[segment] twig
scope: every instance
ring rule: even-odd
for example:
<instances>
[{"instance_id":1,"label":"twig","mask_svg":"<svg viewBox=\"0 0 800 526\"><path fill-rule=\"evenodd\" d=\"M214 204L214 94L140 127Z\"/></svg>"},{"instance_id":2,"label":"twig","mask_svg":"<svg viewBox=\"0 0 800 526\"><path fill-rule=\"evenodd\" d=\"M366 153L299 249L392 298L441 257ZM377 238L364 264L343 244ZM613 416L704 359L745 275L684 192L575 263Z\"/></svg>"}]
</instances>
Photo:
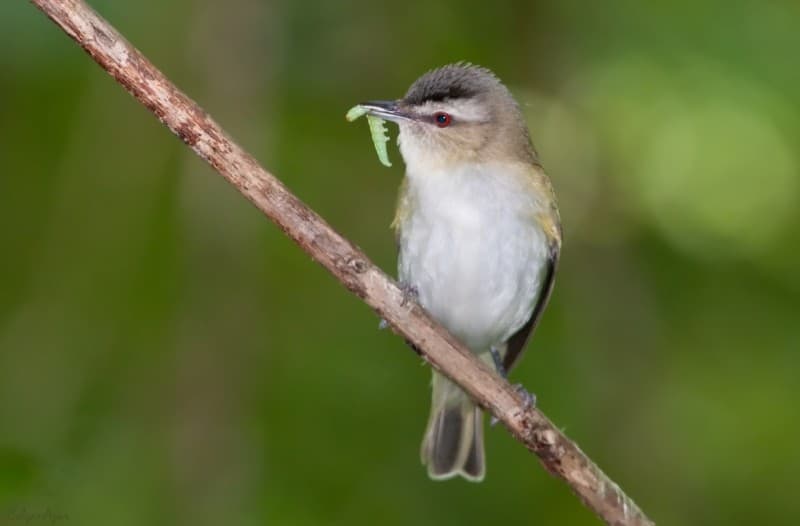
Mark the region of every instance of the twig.
<instances>
[{"instance_id":1,"label":"twig","mask_svg":"<svg viewBox=\"0 0 800 526\"><path fill-rule=\"evenodd\" d=\"M406 301L401 290L355 246L336 232L319 216L305 205L230 138L216 122L176 87L106 21L81 0L30 0L84 49L92 58L197 154L206 161L313 258L327 269L352 292L368 304L400 334L414 344L428 362L456 382L479 403L505 424L513 436L539 457L542 464L549 472L565 481L583 502L609 525L653 525L629 497L536 408L526 408L526 402L516 390L478 359L436 323L417 305Z\"/></svg>"}]
</instances>

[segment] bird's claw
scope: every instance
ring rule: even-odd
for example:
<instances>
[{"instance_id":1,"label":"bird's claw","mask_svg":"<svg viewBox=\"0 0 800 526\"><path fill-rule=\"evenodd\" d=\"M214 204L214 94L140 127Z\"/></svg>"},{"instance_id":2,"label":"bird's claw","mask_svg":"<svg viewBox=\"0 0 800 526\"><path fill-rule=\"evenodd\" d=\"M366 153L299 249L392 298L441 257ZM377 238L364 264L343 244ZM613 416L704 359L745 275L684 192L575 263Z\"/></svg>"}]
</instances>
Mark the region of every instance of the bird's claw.
<instances>
[{"instance_id":1,"label":"bird's claw","mask_svg":"<svg viewBox=\"0 0 800 526\"><path fill-rule=\"evenodd\" d=\"M401 280L398 284L402 294L402 297L400 305L404 307L408 305L411 302L418 302L418 289L414 286ZM378 330L383 330L389 327L388 321L384 319L381 319L378 326Z\"/></svg>"},{"instance_id":2,"label":"bird's claw","mask_svg":"<svg viewBox=\"0 0 800 526\"><path fill-rule=\"evenodd\" d=\"M527 411L528 410L536 407L537 402L537 398L535 394L528 391L525 388L522 384L516 384L512 387L523 397L524 401L523 406L523 410Z\"/></svg>"},{"instance_id":3,"label":"bird's claw","mask_svg":"<svg viewBox=\"0 0 800 526\"><path fill-rule=\"evenodd\" d=\"M414 286L407 282L401 281L399 284L400 290L402 291L402 295L401 306L406 306L410 302L418 302L419 294L418 289Z\"/></svg>"},{"instance_id":4,"label":"bird's claw","mask_svg":"<svg viewBox=\"0 0 800 526\"><path fill-rule=\"evenodd\" d=\"M524 401L522 408L524 412L532 408L535 408L537 403L537 398L535 394L530 392L526 390L522 384L515 384L512 386L516 392L521 395ZM495 426L499 421L499 419L493 415L492 415L490 419L490 426Z\"/></svg>"}]
</instances>

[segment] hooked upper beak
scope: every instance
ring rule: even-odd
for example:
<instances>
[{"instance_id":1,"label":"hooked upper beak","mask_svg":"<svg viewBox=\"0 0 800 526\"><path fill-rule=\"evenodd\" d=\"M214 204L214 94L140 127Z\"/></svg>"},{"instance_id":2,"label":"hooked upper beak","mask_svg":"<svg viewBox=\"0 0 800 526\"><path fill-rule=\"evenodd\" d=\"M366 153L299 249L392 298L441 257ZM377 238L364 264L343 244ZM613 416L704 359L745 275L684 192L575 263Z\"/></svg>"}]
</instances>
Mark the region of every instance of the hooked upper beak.
<instances>
[{"instance_id":1,"label":"hooked upper beak","mask_svg":"<svg viewBox=\"0 0 800 526\"><path fill-rule=\"evenodd\" d=\"M402 111L399 106L397 101L370 101L360 103L361 106L367 109L369 114L370 114L383 119L395 122L413 119L410 115Z\"/></svg>"}]
</instances>

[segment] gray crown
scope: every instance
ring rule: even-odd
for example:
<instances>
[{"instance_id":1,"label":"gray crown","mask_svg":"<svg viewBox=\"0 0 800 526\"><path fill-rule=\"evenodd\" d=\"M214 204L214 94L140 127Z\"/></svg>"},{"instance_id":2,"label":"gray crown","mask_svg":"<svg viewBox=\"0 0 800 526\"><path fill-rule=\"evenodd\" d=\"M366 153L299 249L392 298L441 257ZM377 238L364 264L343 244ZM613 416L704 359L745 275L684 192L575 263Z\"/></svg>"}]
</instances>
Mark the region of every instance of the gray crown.
<instances>
[{"instance_id":1,"label":"gray crown","mask_svg":"<svg viewBox=\"0 0 800 526\"><path fill-rule=\"evenodd\" d=\"M441 101L447 99L470 98L497 88L502 85L499 80L489 69L467 63L456 63L447 65L430 71L424 74L413 83L404 97L406 104L418 105L428 101Z\"/></svg>"}]
</instances>

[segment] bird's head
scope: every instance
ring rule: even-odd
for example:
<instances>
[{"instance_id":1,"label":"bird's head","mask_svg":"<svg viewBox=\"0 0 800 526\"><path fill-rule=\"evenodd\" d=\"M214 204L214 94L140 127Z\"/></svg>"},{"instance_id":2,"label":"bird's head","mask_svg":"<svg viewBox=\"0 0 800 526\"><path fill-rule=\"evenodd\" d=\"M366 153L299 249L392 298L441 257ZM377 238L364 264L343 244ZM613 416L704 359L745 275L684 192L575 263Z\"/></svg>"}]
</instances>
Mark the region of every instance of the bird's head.
<instances>
[{"instance_id":1,"label":"bird's head","mask_svg":"<svg viewBox=\"0 0 800 526\"><path fill-rule=\"evenodd\" d=\"M459 63L444 66L426 73L416 80L402 99L387 101L373 101L361 103L371 114L399 124L400 132L398 143L408 170L423 170L445 168L454 164L507 161L535 162L535 153L531 144L527 127L519 107L510 92L490 70L469 64Z\"/></svg>"}]
</instances>

